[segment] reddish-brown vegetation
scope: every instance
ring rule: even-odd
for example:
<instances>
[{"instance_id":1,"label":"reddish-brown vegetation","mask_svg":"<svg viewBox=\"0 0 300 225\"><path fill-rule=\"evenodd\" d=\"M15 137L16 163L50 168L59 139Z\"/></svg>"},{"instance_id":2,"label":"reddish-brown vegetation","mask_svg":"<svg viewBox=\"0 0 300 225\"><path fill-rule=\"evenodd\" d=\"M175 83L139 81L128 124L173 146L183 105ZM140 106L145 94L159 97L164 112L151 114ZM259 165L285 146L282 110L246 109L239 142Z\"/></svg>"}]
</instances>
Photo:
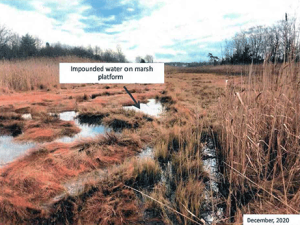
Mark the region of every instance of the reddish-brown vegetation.
<instances>
[{"instance_id":1,"label":"reddish-brown vegetation","mask_svg":"<svg viewBox=\"0 0 300 225\"><path fill-rule=\"evenodd\" d=\"M47 203L52 198L59 195L65 190L63 184L64 182L81 174L100 168L105 168L108 166L121 163L127 158L136 154L141 148L141 143L133 136L122 136L110 134L107 136L82 143L72 144L50 143L37 148L27 155L13 162L1 169L1 175L0 179L1 187L1 210L2 220L7 221L13 221L16 223L21 223L32 218L32 211L37 211L43 214L43 204Z\"/></svg>"},{"instance_id":2,"label":"reddish-brown vegetation","mask_svg":"<svg viewBox=\"0 0 300 225\"><path fill-rule=\"evenodd\" d=\"M201 134L206 133L215 138L215 143L223 147L217 149L222 165L224 198L219 199L215 204L222 202L226 205L225 222L241 222L242 213L294 213L300 211L296 203L299 199L299 174L298 167L299 131L298 126L299 110L299 64L276 65L237 66L233 67L225 66L181 69L169 67L165 68L166 83L162 85L127 85L128 90L141 102L146 102L150 98L155 98L163 103L166 111L159 119L131 111L123 110L121 106L132 105L132 101L121 85L58 85L55 76L59 74L49 67L56 65L55 58L44 74L56 74L41 87L41 80L32 83L28 72L25 81L12 86L7 77L4 83L1 79L2 90L0 98L0 135L15 133L19 141L31 140L50 143L40 145L24 156L1 168L0 185L0 223L9 224L68 224L139 224L153 221L169 224L173 222L184 224L193 224L192 219L201 224L200 216L204 199L203 193L205 188L204 181L209 179L209 174L203 170ZM103 124L113 128L122 134L111 133L92 139L86 139L76 143L64 144L51 141L62 136L71 136L79 131L73 122L62 121L47 114L61 112L73 109L79 113L79 120ZM146 145L154 148L154 159L143 160L134 158ZM170 177L164 174L170 185L158 182L167 163L173 167ZM141 198L140 194L127 187L133 187L145 193L150 197ZM23 113L31 113L33 120L21 118ZM1 66L14 67L13 63L4 62ZM79 184L76 190L66 184ZM24 66L23 62L15 62L18 68ZM226 75L215 75L210 73L221 73ZM169 208L176 209L177 213Z\"/></svg>"}]
</instances>

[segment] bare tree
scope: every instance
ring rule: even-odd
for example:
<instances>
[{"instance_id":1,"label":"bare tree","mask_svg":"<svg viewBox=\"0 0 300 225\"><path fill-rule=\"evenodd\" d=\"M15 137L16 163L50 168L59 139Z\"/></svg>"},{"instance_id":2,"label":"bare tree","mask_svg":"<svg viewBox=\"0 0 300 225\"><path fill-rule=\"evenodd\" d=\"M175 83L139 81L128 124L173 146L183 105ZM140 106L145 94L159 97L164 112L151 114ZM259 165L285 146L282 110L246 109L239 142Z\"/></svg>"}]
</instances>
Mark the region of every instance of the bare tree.
<instances>
[{"instance_id":1,"label":"bare tree","mask_svg":"<svg viewBox=\"0 0 300 225\"><path fill-rule=\"evenodd\" d=\"M225 40L225 61L229 62L233 54L233 42L230 40Z\"/></svg>"},{"instance_id":2,"label":"bare tree","mask_svg":"<svg viewBox=\"0 0 300 225\"><path fill-rule=\"evenodd\" d=\"M250 28L248 31L247 30L249 49L250 47L250 52L253 61L258 61L263 58L266 50L266 43L264 38L264 34L265 30L262 26L258 26Z\"/></svg>"},{"instance_id":3,"label":"bare tree","mask_svg":"<svg viewBox=\"0 0 300 225\"><path fill-rule=\"evenodd\" d=\"M91 45L87 45L89 46L86 48L82 48L86 50L87 55L89 55L89 57L92 57L94 53L93 52L93 47L92 49Z\"/></svg>"},{"instance_id":4,"label":"bare tree","mask_svg":"<svg viewBox=\"0 0 300 225\"><path fill-rule=\"evenodd\" d=\"M35 40L36 48L39 50L42 48L43 42L40 38L36 37L34 38Z\"/></svg>"},{"instance_id":5,"label":"bare tree","mask_svg":"<svg viewBox=\"0 0 300 225\"><path fill-rule=\"evenodd\" d=\"M265 44L267 47L266 51L268 52L270 56L270 60L273 62L277 62L278 58L280 58L280 36L279 27L275 25L271 27L270 27L265 30L267 37L265 40L266 42Z\"/></svg>"},{"instance_id":6,"label":"bare tree","mask_svg":"<svg viewBox=\"0 0 300 225\"><path fill-rule=\"evenodd\" d=\"M135 60L136 63L140 63L142 58L139 56L137 56Z\"/></svg>"},{"instance_id":7,"label":"bare tree","mask_svg":"<svg viewBox=\"0 0 300 225\"><path fill-rule=\"evenodd\" d=\"M121 47L120 47L118 44L117 49L116 55L118 62L122 62L122 63L126 62L126 58L123 52L122 51Z\"/></svg>"},{"instance_id":8,"label":"bare tree","mask_svg":"<svg viewBox=\"0 0 300 225\"><path fill-rule=\"evenodd\" d=\"M14 34L11 36L10 43L11 53L11 57L16 58L17 58L19 54L19 50L21 42L21 39L19 35L18 34Z\"/></svg>"},{"instance_id":9,"label":"bare tree","mask_svg":"<svg viewBox=\"0 0 300 225\"><path fill-rule=\"evenodd\" d=\"M103 60L106 62L115 62L114 52L110 49L107 49L103 54Z\"/></svg>"},{"instance_id":10,"label":"bare tree","mask_svg":"<svg viewBox=\"0 0 300 225\"><path fill-rule=\"evenodd\" d=\"M284 61L287 61L289 57L292 59L294 54L294 48L296 36L295 33L296 33L295 26L295 19L288 19L288 16L286 12L285 17L285 21L284 19L281 23L282 27L281 28L282 36L282 40L284 55Z\"/></svg>"},{"instance_id":11,"label":"bare tree","mask_svg":"<svg viewBox=\"0 0 300 225\"><path fill-rule=\"evenodd\" d=\"M153 63L153 56L150 55L146 55L145 58L146 62L149 63Z\"/></svg>"},{"instance_id":12,"label":"bare tree","mask_svg":"<svg viewBox=\"0 0 300 225\"><path fill-rule=\"evenodd\" d=\"M9 42L11 38L11 33L6 27L2 26L0 26L0 59L5 58L11 58L11 50L9 46Z\"/></svg>"},{"instance_id":13,"label":"bare tree","mask_svg":"<svg viewBox=\"0 0 300 225\"><path fill-rule=\"evenodd\" d=\"M99 46L95 46L94 49L94 54L97 55L101 55L102 51L100 47Z\"/></svg>"},{"instance_id":14,"label":"bare tree","mask_svg":"<svg viewBox=\"0 0 300 225\"><path fill-rule=\"evenodd\" d=\"M247 40L245 32L241 32L241 33L236 34L234 38L233 39L234 44L235 48L235 53L238 55L242 55L243 52L248 43Z\"/></svg>"},{"instance_id":15,"label":"bare tree","mask_svg":"<svg viewBox=\"0 0 300 225\"><path fill-rule=\"evenodd\" d=\"M11 37L11 32L4 26L0 26L0 48L6 45L9 41Z\"/></svg>"}]
</instances>

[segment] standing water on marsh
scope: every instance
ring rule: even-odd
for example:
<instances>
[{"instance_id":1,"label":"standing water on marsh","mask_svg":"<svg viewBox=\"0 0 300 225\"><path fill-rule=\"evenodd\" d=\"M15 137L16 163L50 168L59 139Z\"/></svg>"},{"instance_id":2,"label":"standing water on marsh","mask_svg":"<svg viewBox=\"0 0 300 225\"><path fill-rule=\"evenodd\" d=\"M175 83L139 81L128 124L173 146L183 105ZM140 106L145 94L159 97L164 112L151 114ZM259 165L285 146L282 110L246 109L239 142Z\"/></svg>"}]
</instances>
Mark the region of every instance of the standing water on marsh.
<instances>
[{"instance_id":1,"label":"standing water on marsh","mask_svg":"<svg viewBox=\"0 0 300 225\"><path fill-rule=\"evenodd\" d=\"M107 131L109 131L109 129L97 123L96 124L90 123L85 123L81 122L77 117L77 113L74 111L66 111L68 112L63 112L58 115L61 120L68 121L74 121L75 123L81 130L80 132L72 137L64 137L54 140L60 142L66 142L68 143L79 140L83 138L93 137L99 134L103 134ZM15 141L13 136L4 135L6 136L0 136L0 166L12 161L23 154L28 150L36 147L38 145L34 142L19 142ZM56 114L50 114L54 116Z\"/></svg>"},{"instance_id":2,"label":"standing water on marsh","mask_svg":"<svg viewBox=\"0 0 300 225\"><path fill-rule=\"evenodd\" d=\"M80 132L72 137L65 136L55 140L55 141L68 143L73 142L79 140L83 138L87 138L94 137L100 134L103 134L112 130L102 125L100 119L96 120L93 117L93 121L84 121L80 120L77 116L78 114L74 111L67 111L58 114L59 118L64 121L74 121L75 123L81 130ZM37 146L37 144L33 142L23 143L25 142L15 142L13 136L0 136L0 166L11 161L25 153L28 150ZM154 99L149 99L148 104L140 104L140 109L133 106L123 107L126 109L131 109L153 116L159 116L163 111L162 104ZM26 119L32 119L30 114L26 114ZM49 115L57 115L52 113ZM149 149L146 153L149 154Z\"/></svg>"},{"instance_id":3,"label":"standing water on marsh","mask_svg":"<svg viewBox=\"0 0 300 225\"><path fill-rule=\"evenodd\" d=\"M78 140L82 138L95 137L96 135L103 134L110 131L110 129L104 126L97 123L93 124L94 123L84 123L80 121L81 120L77 118L77 113L74 111L69 111L61 113L60 112L59 117L60 119L66 121L74 121L75 123L81 130L80 132L72 137L63 137L57 140L57 141L62 142L72 142Z\"/></svg>"},{"instance_id":4,"label":"standing water on marsh","mask_svg":"<svg viewBox=\"0 0 300 225\"><path fill-rule=\"evenodd\" d=\"M221 178L221 174L219 173L218 162L216 147L211 137L207 137L206 144L202 150L202 157L204 170L208 173L209 179L205 183L205 188L204 192L205 200L203 207L204 209L202 215L207 224L212 224L221 221L224 215L224 209L225 208L221 207L222 199L218 183L220 183Z\"/></svg>"},{"instance_id":5,"label":"standing water on marsh","mask_svg":"<svg viewBox=\"0 0 300 225\"><path fill-rule=\"evenodd\" d=\"M140 109L134 106L124 106L123 108L125 109L134 110L138 112L142 112L151 116L158 116L163 112L163 108L162 104L154 99L149 99L147 104L141 103L140 105Z\"/></svg>"},{"instance_id":6,"label":"standing water on marsh","mask_svg":"<svg viewBox=\"0 0 300 225\"><path fill-rule=\"evenodd\" d=\"M33 143L25 143L15 142L13 136L9 136L5 135L6 136L0 136L0 166L4 164L13 160L22 154L29 149L34 147L37 145Z\"/></svg>"}]
</instances>

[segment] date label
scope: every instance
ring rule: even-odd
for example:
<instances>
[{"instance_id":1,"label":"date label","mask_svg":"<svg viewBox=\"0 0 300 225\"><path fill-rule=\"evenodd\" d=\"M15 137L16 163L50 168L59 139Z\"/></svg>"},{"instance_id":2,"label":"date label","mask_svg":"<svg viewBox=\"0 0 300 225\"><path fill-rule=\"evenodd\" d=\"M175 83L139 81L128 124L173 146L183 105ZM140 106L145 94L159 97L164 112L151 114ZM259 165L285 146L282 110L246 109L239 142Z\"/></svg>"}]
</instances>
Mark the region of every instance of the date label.
<instances>
[{"instance_id":1,"label":"date label","mask_svg":"<svg viewBox=\"0 0 300 225\"><path fill-rule=\"evenodd\" d=\"M294 214L244 214L243 217L243 225L252 225L256 224L263 225L278 224L299 225L300 223L300 215Z\"/></svg>"}]
</instances>

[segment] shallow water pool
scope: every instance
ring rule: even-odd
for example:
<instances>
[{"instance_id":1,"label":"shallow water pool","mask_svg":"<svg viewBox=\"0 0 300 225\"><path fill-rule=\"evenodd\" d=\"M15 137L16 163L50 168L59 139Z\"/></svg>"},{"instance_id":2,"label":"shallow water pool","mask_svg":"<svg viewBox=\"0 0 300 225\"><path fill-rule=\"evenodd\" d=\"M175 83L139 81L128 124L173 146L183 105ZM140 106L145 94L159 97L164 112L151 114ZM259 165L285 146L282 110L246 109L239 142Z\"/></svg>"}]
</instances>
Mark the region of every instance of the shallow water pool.
<instances>
[{"instance_id":1,"label":"shallow water pool","mask_svg":"<svg viewBox=\"0 0 300 225\"><path fill-rule=\"evenodd\" d=\"M58 114L58 115L61 120L68 121L74 121L75 123L81 130L80 132L72 137L67 137L67 136L56 139L55 141L68 143L73 142L79 140L83 138L95 137L96 135L103 134L111 130L101 125L93 125L84 123L80 123L78 118L76 118L77 114L75 111L68 111ZM13 137L5 135L6 136L0 136L0 166L4 165L9 162L13 161L15 159L19 156L23 154L28 150L37 146L38 144L34 142L19 142L15 141ZM49 114L54 116L56 114Z\"/></svg>"},{"instance_id":2,"label":"shallow water pool","mask_svg":"<svg viewBox=\"0 0 300 225\"><path fill-rule=\"evenodd\" d=\"M75 123L81 130L80 132L72 137L63 137L56 140L56 141L61 142L66 142L68 143L73 142L79 140L83 138L87 138L94 137L100 134L105 134L103 133L108 132L112 129L110 129L102 125L94 124L96 125L84 123L80 123L79 119L75 117L78 115L75 111L68 111L59 114L60 119L66 121L74 121Z\"/></svg>"},{"instance_id":3,"label":"shallow water pool","mask_svg":"<svg viewBox=\"0 0 300 225\"><path fill-rule=\"evenodd\" d=\"M163 108L162 104L154 99L149 99L147 104L141 103L140 105L140 109L134 106L125 106L122 108L130 110L134 110L138 112L142 112L151 116L157 116L155 117L161 116L159 115L163 113Z\"/></svg>"},{"instance_id":4,"label":"shallow water pool","mask_svg":"<svg viewBox=\"0 0 300 225\"><path fill-rule=\"evenodd\" d=\"M31 142L25 143L19 142L15 142L13 137L11 136L0 136L0 166L15 159L16 158L27 151L27 150L35 147L37 145L34 143L29 143Z\"/></svg>"},{"instance_id":5,"label":"shallow water pool","mask_svg":"<svg viewBox=\"0 0 300 225\"><path fill-rule=\"evenodd\" d=\"M101 121L95 123L95 121L86 123L81 122L77 117L79 114L74 111L67 111L58 114L59 118L64 121L74 121L75 123L81 130L80 132L72 137L62 137L55 140L57 142L62 142L69 143L86 138L92 138L98 135L111 131L111 129L104 126L100 124ZM23 154L28 150L37 146L37 143L31 142L23 143L25 142L16 142L12 136L0 136L0 166L13 160L19 156ZM163 112L163 108L162 104L154 99L149 99L147 104L140 103L140 109L133 106L127 106L123 109L129 109L144 113L149 115L159 117ZM152 149L147 149L140 154L140 158L148 157L152 157ZM32 119L31 114L24 114L23 117L25 119ZM50 113L51 116L56 116L56 114Z\"/></svg>"}]
</instances>

